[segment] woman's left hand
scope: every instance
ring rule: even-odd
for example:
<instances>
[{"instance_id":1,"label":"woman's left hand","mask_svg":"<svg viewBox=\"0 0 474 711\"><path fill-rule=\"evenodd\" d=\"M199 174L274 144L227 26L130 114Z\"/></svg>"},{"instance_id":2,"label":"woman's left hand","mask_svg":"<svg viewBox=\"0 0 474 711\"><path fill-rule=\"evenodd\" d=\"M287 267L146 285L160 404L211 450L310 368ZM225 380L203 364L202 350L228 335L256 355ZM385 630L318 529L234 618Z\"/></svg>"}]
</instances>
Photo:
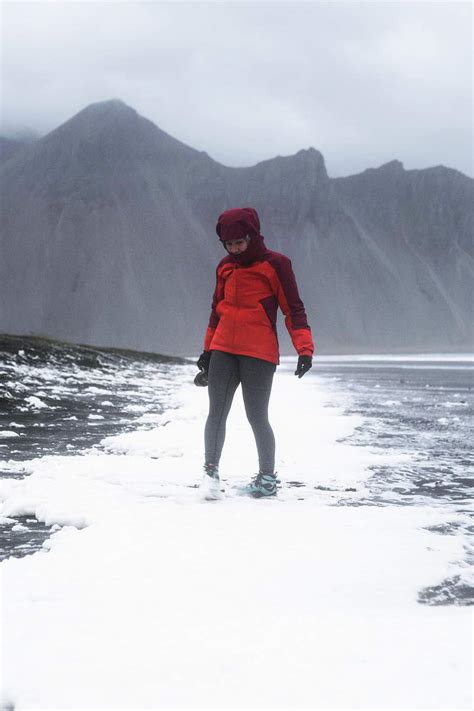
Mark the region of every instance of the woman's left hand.
<instances>
[{"instance_id":1,"label":"woman's left hand","mask_svg":"<svg viewBox=\"0 0 474 711\"><path fill-rule=\"evenodd\" d=\"M297 367L294 374L300 378L304 376L304 374L312 368L312 357L307 355L303 355L298 357Z\"/></svg>"}]
</instances>

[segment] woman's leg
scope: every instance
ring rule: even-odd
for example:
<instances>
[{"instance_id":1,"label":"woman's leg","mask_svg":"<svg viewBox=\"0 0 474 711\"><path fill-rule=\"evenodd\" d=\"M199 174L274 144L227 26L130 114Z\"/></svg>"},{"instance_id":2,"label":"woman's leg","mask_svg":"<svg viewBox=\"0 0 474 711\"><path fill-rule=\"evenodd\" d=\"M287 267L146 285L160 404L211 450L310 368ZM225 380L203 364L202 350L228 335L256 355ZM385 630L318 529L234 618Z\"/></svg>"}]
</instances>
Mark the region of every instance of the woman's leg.
<instances>
[{"instance_id":1,"label":"woman's leg","mask_svg":"<svg viewBox=\"0 0 474 711\"><path fill-rule=\"evenodd\" d=\"M240 382L238 356L220 351L213 351L210 362L208 381L209 405L209 413L205 428L205 463L218 465L220 458L225 438L226 426L226 420L229 413L235 392Z\"/></svg>"},{"instance_id":2,"label":"woman's leg","mask_svg":"<svg viewBox=\"0 0 474 711\"><path fill-rule=\"evenodd\" d=\"M268 419L268 408L274 374L276 366L269 362L256 358L239 355L240 377L246 414L255 436L259 460L260 472L273 473L275 464L275 441L274 434Z\"/></svg>"}]
</instances>

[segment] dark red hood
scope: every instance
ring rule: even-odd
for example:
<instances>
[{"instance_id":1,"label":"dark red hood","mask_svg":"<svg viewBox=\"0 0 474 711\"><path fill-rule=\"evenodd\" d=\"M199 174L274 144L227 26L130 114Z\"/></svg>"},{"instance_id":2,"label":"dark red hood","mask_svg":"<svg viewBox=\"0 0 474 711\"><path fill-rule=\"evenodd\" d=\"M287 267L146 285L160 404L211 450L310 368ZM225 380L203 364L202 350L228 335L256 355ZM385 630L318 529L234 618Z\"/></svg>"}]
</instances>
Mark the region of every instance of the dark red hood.
<instances>
[{"instance_id":1,"label":"dark red hood","mask_svg":"<svg viewBox=\"0 0 474 711\"><path fill-rule=\"evenodd\" d=\"M248 235L251 239L246 251L239 255L229 255L231 260L242 265L246 265L263 258L267 250L264 243L263 235L260 234L260 223L258 215L255 209L249 207L232 209L225 211L219 216L216 227L216 232L222 242L244 238Z\"/></svg>"},{"instance_id":2,"label":"dark red hood","mask_svg":"<svg viewBox=\"0 0 474 711\"><path fill-rule=\"evenodd\" d=\"M240 239L248 235L252 236L260 234L260 223L258 215L255 209L247 207L243 208L230 209L224 212L219 216L216 227L216 231L221 241Z\"/></svg>"}]
</instances>

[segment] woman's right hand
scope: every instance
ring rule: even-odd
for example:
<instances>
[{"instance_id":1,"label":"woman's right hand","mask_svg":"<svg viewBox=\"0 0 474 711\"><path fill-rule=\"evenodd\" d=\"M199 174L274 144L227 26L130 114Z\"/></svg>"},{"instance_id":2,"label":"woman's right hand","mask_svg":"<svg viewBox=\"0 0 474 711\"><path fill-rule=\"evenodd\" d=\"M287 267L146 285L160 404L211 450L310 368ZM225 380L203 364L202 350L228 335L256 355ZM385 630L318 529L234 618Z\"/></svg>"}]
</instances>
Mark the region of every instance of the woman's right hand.
<instances>
[{"instance_id":1,"label":"woman's right hand","mask_svg":"<svg viewBox=\"0 0 474 711\"><path fill-rule=\"evenodd\" d=\"M211 351L203 351L203 352L200 356L197 362L197 366L200 370L206 372L204 373L208 373L210 360L211 356Z\"/></svg>"}]
</instances>

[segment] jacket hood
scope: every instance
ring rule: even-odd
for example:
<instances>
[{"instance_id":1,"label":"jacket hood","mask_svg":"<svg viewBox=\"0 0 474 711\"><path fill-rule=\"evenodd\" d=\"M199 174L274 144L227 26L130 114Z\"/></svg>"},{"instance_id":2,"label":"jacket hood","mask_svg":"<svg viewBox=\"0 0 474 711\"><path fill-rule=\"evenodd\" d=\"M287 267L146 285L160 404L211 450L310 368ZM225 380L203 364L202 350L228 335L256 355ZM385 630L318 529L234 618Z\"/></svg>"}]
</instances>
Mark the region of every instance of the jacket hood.
<instances>
[{"instance_id":1,"label":"jacket hood","mask_svg":"<svg viewBox=\"0 0 474 711\"><path fill-rule=\"evenodd\" d=\"M224 212L219 216L216 227L216 232L221 241L240 239L248 235L251 237L260 235L260 223L258 215L255 209L248 207L243 208L237 208L228 210Z\"/></svg>"},{"instance_id":2,"label":"jacket hood","mask_svg":"<svg viewBox=\"0 0 474 711\"><path fill-rule=\"evenodd\" d=\"M263 259L267 251L264 241L264 237L260 233L260 223L258 215L254 208L247 207L231 209L226 211L219 216L216 227L216 232L222 242L250 237L250 241L246 250L240 254L229 254L230 261L244 266L259 260Z\"/></svg>"}]
</instances>

